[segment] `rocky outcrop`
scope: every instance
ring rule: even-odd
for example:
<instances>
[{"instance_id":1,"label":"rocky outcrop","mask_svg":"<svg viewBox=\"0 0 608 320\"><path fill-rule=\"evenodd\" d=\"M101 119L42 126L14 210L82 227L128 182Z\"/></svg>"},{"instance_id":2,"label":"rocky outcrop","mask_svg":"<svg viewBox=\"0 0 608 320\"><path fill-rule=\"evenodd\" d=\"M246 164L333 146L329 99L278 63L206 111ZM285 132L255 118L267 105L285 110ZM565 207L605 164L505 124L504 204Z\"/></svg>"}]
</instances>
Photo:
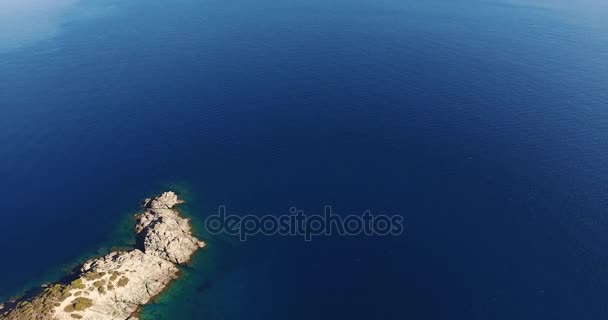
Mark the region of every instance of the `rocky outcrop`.
<instances>
[{"instance_id":1,"label":"rocky outcrop","mask_svg":"<svg viewBox=\"0 0 608 320\"><path fill-rule=\"evenodd\" d=\"M85 262L75 280L68 284L58 284L42 288L41 292L29 298L13 301L0 306L0 319L5 320L137 320L136 313L140 307L162 292L178 276L179 270L176 265L186 263L197 249L203 247L204 243L192 235L189 221L179 215L174 206L182 202L174 192L166 192L156 198L144 200L144 212L138 215L135 229L138 240L138 248L128 251L110 253L105 256Z\"/></svg>"},{"instance_id":2,"label":"rocky outcrop","mask_svg":"<svg viewBox=\"0 0 608 320\"><path fill-rule=\"evenodd\" d=\"M204 246L204 243L192 235L188 220L181 217L176 210L170 209L180 202L176 195L168 192L154 199L145 199L144 204L146 211L139 216L136 231L138 235L138 242L146 254L155 256L172 262L178 264L186 263L194 252L198 249Z\"/></svg>"}]
</instances>

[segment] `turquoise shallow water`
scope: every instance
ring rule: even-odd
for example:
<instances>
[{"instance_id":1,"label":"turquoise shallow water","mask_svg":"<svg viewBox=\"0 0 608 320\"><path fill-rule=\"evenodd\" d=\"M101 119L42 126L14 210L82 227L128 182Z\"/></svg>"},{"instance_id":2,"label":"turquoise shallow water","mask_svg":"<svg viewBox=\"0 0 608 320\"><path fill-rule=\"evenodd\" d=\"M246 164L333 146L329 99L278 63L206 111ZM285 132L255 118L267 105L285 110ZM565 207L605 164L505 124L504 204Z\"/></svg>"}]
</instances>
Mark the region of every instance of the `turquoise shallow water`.
<instances>
[{"instance_id":1,"label":"turquoise shallow water","mask_svg":"<svg viewBox=\"0 0 608 320\"><path fill-rule=\"evenodd\" d=\"M184 277L142 312L147 319L375 319L599 319L608 315L605 298L608 294L607 230L608 133L608 76L607 5L602 1L521 0L337 1L303 0L284 2L261 0L203 1L177 0L156 2L101 0L84 2L60 1L51 4L29 1L0 3L0 193L3 197L0 230L0 249L6 262L0 265L0 297L6 297L41 283L57 279L83 259L132 242L129 223L139 200L169 188L179 190L189 203L182 209L198 223L197 231L210 244L183 272ZM228 236L208 236L199 224L222 204L233 214L285 214L292 205L314 214L331 204L337 214L372 212L403 215L407 225L402 237L322 237L306 243L299 238L257 237L243 243Z\"/></svg>"}]
</instances>

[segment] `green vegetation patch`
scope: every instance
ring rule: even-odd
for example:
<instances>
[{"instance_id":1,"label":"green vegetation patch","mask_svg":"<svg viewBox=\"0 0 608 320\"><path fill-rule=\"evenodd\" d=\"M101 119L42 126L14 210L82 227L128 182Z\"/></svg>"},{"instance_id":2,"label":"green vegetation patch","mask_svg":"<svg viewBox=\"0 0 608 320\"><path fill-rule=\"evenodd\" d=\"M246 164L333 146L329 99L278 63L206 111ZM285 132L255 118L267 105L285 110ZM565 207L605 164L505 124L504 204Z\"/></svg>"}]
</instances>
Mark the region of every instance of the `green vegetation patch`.
<instances>
[{"instance_id":1,"label":"green vegetation patch","mask_svg":"<svg viewBox=\"0 0 608 320\"><path fill-rule=\"evenodd\" d=\"M71 296L70 291L70 286L55 284L44 289L40 295L34 298L21 301L17 303L18 307L0 314L0 318L3 320L50 320L56 307L60 306L63 301Z\"/></svg>"},{"instance_id":2,"label":"green vegetation patch","mask_svg":"<svg viewBox=\"0 0 608 320\"><path fill-rule=\"evenodd\" d=\"M120 275L121 274L117 271L113 271L111 277L110 276L110 281L112 281L112 282L116 280Z\"/></svg>"},{"instance_id":3,"label":"green vegetation patch","mask_svg":"<svg viewBox=\"0 0 608 320\"><path fill-rule=\"evenodd\" d=\"M101 273L95 272L89 272L83 275L83 277L87 280L92 281L100 279L105 275L105 272Z\"/></svg>"},{"instance_id":4,"label":"green vegetation patch","mask_svg":"<svg viewBox=\"0 0 608 320\"><path fill-rule=\"evenodd\" d=\"M129 279L128 278L123 276L124 277L121 277L117 284L118 287L123 287L127 285L129 281Z\"/></svg>"},{"instance_id":5,"label":"green vegetation patch","mask_svg":"<svg viewBox=\"0 0 608 320\"><path fill-rule=\"evenodd\" d=\"M86 286L83 282L81 278L75 280L70 283L70 286L75 289L85 289L86 287Z\"/></svg>"},{"instance_id":6,"label":"green vegetation patch","mask_svg":"<svg viewBox=\"0 0 608 320\"><path fill-rule=\"evenodd\" d=\"M64 308L64 311L68 312L81 311L85 310L93 305L93 301L91 299L82 297L77 297L79 298L74 299L69 305Z\"/></svg>"},{"instance_id":7,"label":"green vegetation patch","mask_svg":"<svg viewBox=\"0 0 608 320\"><path fill-rule=\"evenodd\" d=\"M99 281L95 281L93 284L94 287L97 288L103 287L106 283L106 280L97 280Z\"/></svg>"}]
</instances>

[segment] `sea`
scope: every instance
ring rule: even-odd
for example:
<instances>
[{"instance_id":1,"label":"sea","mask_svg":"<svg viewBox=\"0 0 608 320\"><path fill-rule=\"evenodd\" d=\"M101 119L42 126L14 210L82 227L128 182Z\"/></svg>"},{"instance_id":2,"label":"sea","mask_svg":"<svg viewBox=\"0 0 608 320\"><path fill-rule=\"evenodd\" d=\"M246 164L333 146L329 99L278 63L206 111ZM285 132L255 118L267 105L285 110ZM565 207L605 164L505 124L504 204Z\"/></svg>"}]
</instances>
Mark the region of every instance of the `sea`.
<instances>
[{"instance_id":1,"label":"sea","mask_svg":"<svg viewBox=\"0 0 608 320\"><path fill-rule=\"evenodd\" d=\"M86 259L133 245L133 218L143 198L174 189L188 202L181 209L207 244L182 271L182 277L142 311L142 320L331 319L461 319L465 320L562 319L598 320L608 317L608 4L605 0L126 0L3 0L0 7L0 300L8 300L42 284L60 280ZM292 206L311 214L321 214L325 205L341 216L371 213L402 216L405 228L400 236L326 235L307 240L297 236L254 236L243 242L231 235L208 233L204 221L222 206L233 215L285 215Z\"/></svg>"}]
</instances>

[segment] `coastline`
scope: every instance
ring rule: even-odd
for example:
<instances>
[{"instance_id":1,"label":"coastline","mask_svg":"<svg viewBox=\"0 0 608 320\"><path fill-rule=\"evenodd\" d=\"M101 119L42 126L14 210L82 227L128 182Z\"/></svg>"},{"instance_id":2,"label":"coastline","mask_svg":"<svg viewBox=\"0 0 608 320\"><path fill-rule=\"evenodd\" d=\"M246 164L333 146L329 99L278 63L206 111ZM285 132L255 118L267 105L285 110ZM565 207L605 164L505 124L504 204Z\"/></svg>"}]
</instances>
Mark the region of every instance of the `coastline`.
<instances>
[{"instance_id":1,"label":"coastline","mask_svg":"<svg viewBox=\"0 0 608 320\"><path fill-rule=\"evenodd\" d=\"M0 319L5 320L27 319L36 320L66 320L73 319L96 320L136 320L142 307L157 298L181 276L178 266L187 264L197 250L206 245L193 235L190 220L182 216L175 207L184 202L171 190L156 197L144 200L142 207L143 212L138 213L134 218L136 244L132 250L113 250L100 257L89 259L77 271L58 282L30 290L23 297L0 304Z\"/></svg>"}]
</instances>

